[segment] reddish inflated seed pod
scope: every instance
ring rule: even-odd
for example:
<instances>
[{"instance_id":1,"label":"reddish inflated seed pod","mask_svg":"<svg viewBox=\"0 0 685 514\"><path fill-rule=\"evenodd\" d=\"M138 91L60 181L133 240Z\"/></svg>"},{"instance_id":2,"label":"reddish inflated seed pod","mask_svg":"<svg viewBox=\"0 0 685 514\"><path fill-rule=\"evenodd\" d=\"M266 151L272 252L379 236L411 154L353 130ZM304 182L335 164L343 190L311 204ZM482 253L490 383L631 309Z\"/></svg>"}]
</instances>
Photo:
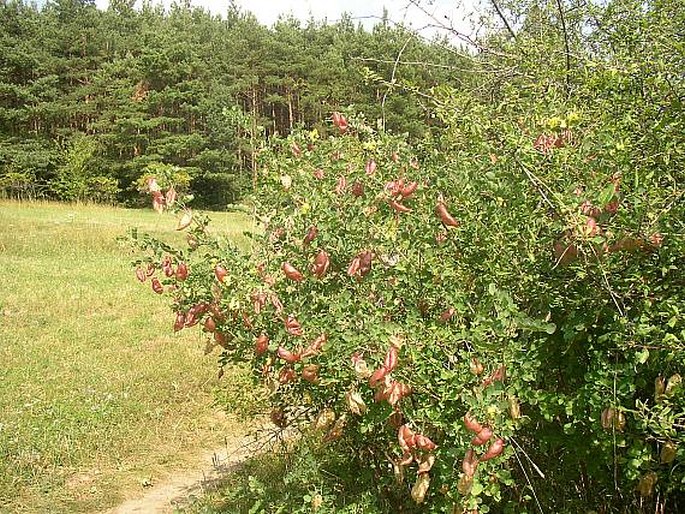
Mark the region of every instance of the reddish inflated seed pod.
<instances>
[{"instance_id":1,"label":"reddish inflated seed pod","mask_svg":"<svg viewBox=\"0 0 685 514\"><path fill-rule=\"evenodd\" d=\"M211 317L207 317L204 323L204 330L208 332L213 333L216 329L217 328L216 321Z\"/></svg>"},{"instance_id":2,"label":"reddish inflated seed pod","mask_svg":"<svg viewBox=\"0 0 685 514\"><path fill-rule=\"evenodd\" d=\"M180 311L176 313L176 316L173 327L174 332L177 332L184 328L186 322L186 318L185 314L181 311Z\"/></svg>"},{"instance_id":3,"label":"reddish inflated seed pod","mask_svg":"<svg viewBox=\"0 0 685 514\"><path fill-rule=\"evenodd\" d=\"M163 259L161 267L163 271L163 272L166 277L172 277L175 273L171 261L171 257L167 256Z\"/></svg>"},{"instance_id":4,"label":"reddish inflated seed pod","mask_svg":"<svg viewBox=\"0 0 685 514\"><path fill-rule=\"evenodd\" d=\"M500 455L504 449L505 443L502 438L497 438L490 446L484 456L479 460L486 461L496 457Z\"/></svg>"},{"instance_id":5,"label":"reddish inflated seed pod","mask_svg":"<svg viewBox=\"0 0 685 514\"><path fill-rule=\"evenodd\" d=\"M403 179L398 179L385 184L385 190L389 192L392 197L395 197L399 195L404 185Z\"/></svg>"},{"instance_id":6,"label":"reddish inflated seed pod","mask_svg":"<svg viewBox=\"0 0 685 514\"><path fill-rule=\"evenodd\" d=\"M415 447L415 433L405 424L400 427L398 431L398 441L401 447L404 451L408 451Z\"/></svg>"},{"instance_id":7,"label":"reddish inflated seed pod","mask_svg":"<svg viewBox=\"0 0 685 514\"><path fill-rule=\"evenodd\" d=\"M282 269L287 278L296 282L303 281L304 277L300 271L298 270L288 262L284 262L282 265Z\"/></svg>"},{"instance_id":8,"label":"reddish inflated seed pod","mask_svg":"<svg viewBox=\"0 0 685 514\"><path fill-rule=\"evenodd\" d=\"M153 209L160 214L164 211L165 205L165 198L160 191L154 191L151 193L152 197L152 201Z\"/></svg>"},{"instance_id":9,"label":"reddish inflated seed pod","mask_svg":"<svg viewBox=\"0 0 685 514\"><path fill-rule=\"evenodd\" d=\"M174 187L172 185L167 191L165 197L166 204L170 207L174 205L177 199L177 193Z\"/></svg>"},{"instance_id":10,"label":"reddish inflated seed pod","mask_svg":"<svg viewBox=\"0 0 685 514\"><path fill-rule=\"evenodd\" d=\"M603 211L609 214L613 215L617 213L619 208L619 201L615 199L607 203L604 207Z\"/></svg>"},{"instance_id":11,"label":"reddish inflated seed pod","mask_svg":"<svg viewBox=\"0 0 685 514\"><path fill-rule=\"evenodd\" d=\"M224 266L218 263L215 267L214 272L216 279L221 283L223 283L228 273L228 272Z\"/></svg>"},{"instance_id":12,"label":"reddish inflated seed pod","mask_svg":"<svg viewBox=\"0 0 685 514\"><path fill-rule=\"evenodd\" d=\"M477 467L479 463L479 459L473 449L469 449L466 453L464 459L462 463L462 469L468 477L473 477L475 473Z\"/></svg>"},{"instance_id":13,"label":"reddish inflated seed pod","mask_svg":"<svg viewBox=\"0 0 685 514\"><path fill-rule=\"evenodd\" d=\"M301 353L301 357L304 358L310 357L317 354L323 347L327 341L327 336L325 333L320 335L310 343L310 345Z\"/></svg>"},{"instance_id":14,"label":"reddish inflated seed pod","mask_svg":"<svg viewBox=\"0 0 685 514\"><path fill-rule=\"evenodd\" d=\"M284 308L282 302L275 293L270 296L271 303L275 310L278 315L282 314Z\"/></svg>"},{"instance_id":15,"label":"reddish inflated seed pod","mask_svg":"<svg viewBox=\"0 0 685 514\"><path fill-rule=\"evenodd\" d=\"M297 362L301 359L301 355L298 353L294 353L288 350L281 346L280 345L277 351L277 356L288 363L293 363Z\"/></svg>"},{"instance_id":16,"label":"reddish inflated seed pod","mask_svg":"<svg viewBox=\"0 0 685 514\"><path fill-rule=\"evenodd\" d=\"M484 444L489 441L493 434L493 430L486 426L472 439L471 444L475 446L479 446Z\"/></svg>"},{"instance_id":17,"label":"reddish inflated seed pod","mask_svg":"<svg viewBox=\"0 0 685 514\"><path fill-rule=\"evenodd\" d=\"M305 236L303 242L303 246L306 247L317 237L318 233L318 229L317 227L312 225L309 228L306 235Z\"/></svg>"},{"instance_id":18,"label":"reddish inflated seed pod","mask_svg":"<svg viewBox=\"0 0 685 514\"><path fill-rule=\"evenodd\" d=\"M431 451L437 448L437 445L430 439L422 434L418 434L415 438L415 442L417 447L422 450L427 451Z\"/></svg>"},{"instance_id":19,"label":"reddish inflated seed pod","mask_svg":"<svg viewBox=\"0 0 685 514\"><path fill-rule=\"evenodd\" d=\"M320 279L324 277L329 269L330 261L328 254L322 249L315 258L313 267L312 271L315 276Z\"/></svg>"},{"instance_id":20,"label":"reddish inflated seed pod","mask_svg":"<svg viewBox=\"0 0 685 514\"><path fill-rule=\"evenodd\" d=\"M452 319L456 312L454 308L450 307L444 311L440 314L440 321L444 323L448 322L451 318Z\"/></svg>"},{"instance_id":21,"label":"reddish inflated seed pod","mask_svg":"<svg viewBox=\"0 0 685 514\"><path fill-rule=\"evenodd\" d=\"M302 378L306 381L315 384L319 382L319 375L318 377L319 370L319 366L314 364L310 364L303 367L302 373Z\"/></svg>"},{"instance_id":22,"label":"reddish inflated seed pod","mask_svg":"<svg viewBox=\"0 0 685 514\"><path fill-rule=\"evenodd\" d=\"M344 193L347 187L347 181L346 177L341 175L338 179L337 184L336 182L335 193L339 195L340 195Z\"/></svg>"},{"instance_id":23,"label":"reddish inflated seed pod","mask_svg":"<svg viewBox=\"0 0 685 514\"><path fill-rule=\"evenodd\" d=\"M359 269L358 271L360 276L364 276L368 274L371 270L373 258L373 253L370 251L363 251L358 255L359 261Z\"/></svg>"},{"instance_id":24,"label":"reddish inflated seed pod","mask_svg":"<svg viewBox=\"0 0 685 514\"><path fill-rule=\"evenodd\" d=\"M352 195L357 198L359 198L363 196L365 191L365 187L363 183L359 181L355 181L352 187Z\"/></svg>"},{"instance_id":25,"label":"reddish inflated seed pod","mask_svg":"<svg viewBox=\"0 0 685 514\"><path fill-rule=\"evenodd\" d=\"M369 384L372 388L377 386L384 377L388 374L388 369L383 366L375 370L369 379Z\"/></svg>"},{"instance_id":26,"label":"reddish inflated seed pod","mask_svg":"<svg viewBox=\"0 0 685 514\"><path fill-rule=\"evenodd\" d=\"M467 429L475 433L479 433L483 428L483 427L473 416L469 411L464 416L464 422Z\"/></svg>"},{"instance_id":27,"label":"reddish inflated seed pod","mask_svg":"<svg viewBox=\"0 0 685 514\"><path fill-rule=\"evenodd\" d=\"M297 374L293 368L289 367L285 367L280 370L279 376L279 383L284 384L291 382L297 378Z\"/></svg>"},{"instance_id":28,"label":"reddish inflated seed pod","mask_svg":"<svg viewBox=\"0 0 685 514\"><path fill-rule=\"evenodd\" d=\"M391 384L388 397L388 401L393 407L403 398L410 395L412 391L410 386L399 381L395 381Z\"/></svg>"},{"instance_id":29,"label":"reddish inflated seed pod","mask_svg":"<svg viewBox=\"0 0 685 514\"><path fill-rule=\"evenodd\" d=\"M411 182L403 187L400 193L403 198L407 198L413 195L413 193L417 190L418 186L418 182L414 181L415 182Z\"/></svg>"},{"instance_id":30,"label":"reddish inflated seed pod","mask_svg":"<svg viewBox=\"0 0 685 514\"><path fill-rule=\"evenodd\" d=\"M193 249L197 249L198 248L200 243L198 239L194 234L190 233L188 233L186 237L187 245L188 243L189 248Z\"/></svg>"},{"instance_id":31,"label":"reddish inflated seed pod","mask_svg":"<svg viewBox=\"0 0 685 514\"><path fill-rule=\"evenodd\" d=\"M255 352L257 356L260 356L267 352L269 343L269 338L266 334L262 333L256 338L255 345Z\"/></svg>"},{"instance_id":32,"label":"reddish inflated seed pod","mask_svg":"<svg viewBox=\"0 0 685 514\"><path fill-rule=\"evenodd\" d=\"M455 228L459 226L459 222L450 214L444 202L438 202L436 209L436 213L440 219L443 224L447 227L451 227Z\"/></svg>"},{"instance_id":33,"label":"reddish inflated seed pod","mask_svg":"<svg viewBox=\"0 0 685 514\"><path fill-rule=\"evenodd\" d=\"M158 278L154 277L151 282L151 286L153 291L158 294L162 294L164 291L164 289L161 283Z\"/></svg>"},{"instance_id":34,"label":"reddish inflated seed pod","mask_svg":"<svg viewBox=\"0 0 685 514\"><path fill-rule=\"evenodd\" d=\"M208 312L210 312L215 321L219 322L223 322L225 319L225 315L221 310L220 306L215 303L213 303L208 306Z\"/></svg>"},{"instance_id":35,"label":"reddish inflated seed pod","mask_svg":"<svg viewBox=\"0 0 685 514\"><path fill-rule=\"evenodd\" d=\"M410 208L395 200L389 200L388 203L393 210L400 213L406 213L411 212L411 208Z\"/></svg>"},{"instance_id":36,"label":"reddish inflated seed pod","mask_svg":"<svg viewBox=\"0 0 685 514\"><path fill-rule=\"evenodd\" d=\"M187 279L188 275L188 269L187 265L183 262L180 262L177 267L176 272L176 279L179 281L184 281Z\"/></svg>"},{"instance_id":37,"label":"reddish inflated seed pod","mask_svg":"<svg viewBox=\"0 0 685 514\"><path fill-rule=\"evenodd\" d=\"M348 267L347 273L349 276L353 276L357 274L359 270L360 266L360 259L359 257L355 257L351 262L349 266Z\"/></svg>"},{"instance_id":38,"label":"reddish inflated seed pod","mask_svg":"<svg viewBox=\"0 0 685 514\"><path fill-rule=\"evenodd\" d=\"M209 305L205 302L199 302L191 307L188 312L189 315L192 315L199 318L209 310Z\"/></svg>"},{"instance_id":39,"label":"reddish inflated seed pod","mask_svg":"<svg viewBox=\"0 0 685 514\"><path fill-rule=\"evenodd\" d=\"M377 168L377 164L375 160L373 159L369 159L366 164L365 167L365 172L367 176L373 176Z\"/></svg>"},{"instance_id":40,"label":"reddish inflated seed pod","mask_svg":"<svg viewBox=\"0 0 685 514\"><path fill-rule=\"evenodd\" d=\"M286 331L290 334L294 336L302 336L303 332L301 326L296 317L292 315L288 315L285 321L285 325Z\"/></svg>"},{"instance_id":41,"label":"reddish inflated seed pod","mask_svg":"<svg viewBox=\"0 0 685 514\"><path fill-rule=\"evenodd\" d=\"M483 387L487 387L491 385L496 382L501 382L505 380L506 376L506 365L501 365L498 369L493 372L490 376L483 380Z\"/></svg>"},{"instance_id":42,"label":"reddish inflated seed pod","mask_svg":"<svg viewBox=\"0 0 685 514\"><path fill-rule=\"evenodd\" d=\"M388 376L383 382L381 387L377 389L374 395L374 400L377 404L383 401L388 400L392 389L392 384Z\"/></svg>"},{"instance_id":43,"label":"reddish inflated seed pod","mask_svg":"<svg viewBox=\"0 0 685 514\"><path fill-rule=\"evenodd\" d=\"M334 112L332 116L334 126L337 127L341 134L343 134L347 131L348 127L348 123L344 115L338 112Z\"/></svg>"},{"instance_id":44,"label":"reddish inflated seed pod","mask_svg":"<svg viewBox=\"0 0 685 514\"><path fill-rule=\"evenodd\" d=\"M180 281L181 282L186 281L184 280L188 278L188 265L184 262L179 262L177 267L176 265L176 280Z\"/></svg>"},{"instance_id":45,"label":"reddish inflated seed pod","mask_svg":"<svg viewBox=\"0 0 685 514\"><path fill-rule=\"evenodd\" d=\"M199 318L192 312L190 311L186 314L185 319L185 328L189 328L196 325L199 321Z\"/></svg>"},{"instance_id":46,"label":"reddish inflated seed pod","mask_svg":"<svg viewBox=\"0 0 685 514\"><path fill-rule=\"evenodd\" d=\"M384 366L387 370L389 372L393 371L396 366L398 358L398 349L394 346L390 346L386 354L384 362Z\"/></svg>"},{"instance_id":47,"label":"reddish inflated seed pod","mask_svg":"<svg viewBox=\"0 0 685 514\"><path fill-rule=\"evenodd\" d=\"M252 320L246 312L243 312L242 315L243 326L248 330L252 330L254 327Z\"/></svg>"},{"instance_id":48,"label":"reddish inflated seed pod","mask_svg":"<svg viewBox=\"0 0 685 514\"><path fill-rule=\"evenodd\" d=\"M214 339L216 343L225 348L227 348L226 338L225 334L217 330L217 331L214 332Z\"/></svg>"},{"instance_id":49,"label":"reddish inflated seed pod","mask_svg":"<svg viewBox=\"0 0 685 514\"><path fill-rule=\"evenodd\" d=\"M260 314L266 303L267 298L267 294L262 291L258 291L252 294L251 298L253 302L253 309L256 315Z\"/></svg>"}]
</instances>

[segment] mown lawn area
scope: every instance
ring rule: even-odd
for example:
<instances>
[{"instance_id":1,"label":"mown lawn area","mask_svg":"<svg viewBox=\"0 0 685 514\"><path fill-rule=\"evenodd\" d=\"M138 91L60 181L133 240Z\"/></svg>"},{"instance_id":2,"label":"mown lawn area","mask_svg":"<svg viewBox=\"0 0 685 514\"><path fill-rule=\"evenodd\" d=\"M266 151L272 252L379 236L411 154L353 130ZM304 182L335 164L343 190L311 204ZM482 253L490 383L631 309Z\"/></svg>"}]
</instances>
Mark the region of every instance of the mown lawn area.
<instances>
[{"instance_id":1,"label":"mown lawn area","mask_svg":"<svg viewBox=\"0 0 685 514\"><path fill-rule=\"evenodd\" d=\"M0 477L0 512L94 512L117 504L126 496L138 493L146 480L157 481L167 472L192 462L200 451L220 446L239 426L213 406L213 391L240 379L227 375L218 383L216 356L203 356L204 340L199 330L187 330L173 335L169 299L153 294L149 286L134 279L131 250L118 239L132 226L176 242L183 237L174 231L176 221L172 214L159 215L150 210L125 210L111 207L5 202L0 202ZM236 237L250 227L248 218L239 214L212 213L212 230Z\"/></svg>"}]
</instances>

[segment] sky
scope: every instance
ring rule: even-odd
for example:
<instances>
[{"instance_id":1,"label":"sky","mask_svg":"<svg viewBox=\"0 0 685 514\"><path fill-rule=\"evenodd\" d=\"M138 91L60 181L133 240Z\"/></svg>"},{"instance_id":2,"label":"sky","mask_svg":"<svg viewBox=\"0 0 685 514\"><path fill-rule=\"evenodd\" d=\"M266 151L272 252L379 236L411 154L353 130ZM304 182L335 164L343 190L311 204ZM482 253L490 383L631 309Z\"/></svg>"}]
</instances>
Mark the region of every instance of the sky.
<instances>
[{"instance_id":1,"label":"sky","mask_svg":"<svg viewBox=\"0 0 685 514\"><path fill-rule=\"evenodd\" d=\"M270 26L277 20L280 14L291 14L304 22L312 16L317 20L326 19L330 22L336 22L345 11L369 27L382 16L384 7L387 8L390 20L408 25L430 38L437 30L428 26L437 24L435 20L428 16L413 4L418 3L438 20L449 24L451 19L454 27L464 32L471 33L470 24L466 19L468 13L474 10L473 6L479 0L413 0L352 0L235 0L244 11L251 11L261 23ZM227 11L229 0L191 0L192 5L206 8L215 14L222 15ZM96 4L99 8L106 9L109 0L96 0ZM151 0L155 3L161 2L168 6L172 0Z\"/></svg>"}]
</instances>

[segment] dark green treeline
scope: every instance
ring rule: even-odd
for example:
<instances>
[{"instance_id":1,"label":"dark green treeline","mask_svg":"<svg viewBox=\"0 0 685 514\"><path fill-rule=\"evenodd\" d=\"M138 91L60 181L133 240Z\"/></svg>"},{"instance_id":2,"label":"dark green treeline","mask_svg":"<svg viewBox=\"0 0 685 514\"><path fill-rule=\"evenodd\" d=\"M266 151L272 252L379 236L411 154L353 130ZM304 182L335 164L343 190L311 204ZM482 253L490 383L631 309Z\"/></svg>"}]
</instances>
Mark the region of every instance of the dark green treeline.
<instances>
[{"instance_id":1,"label":"dark green treeline","mask_svg":"<svg viewBox=\"0 0 685 514\"><path fill-rule=\"evenodd\" d=\"M387 129L421 138L431 127L431 114L406 87L388 87L396 59L401 55L395 82L426 90L437 84L458 82L457 71L468 65L455 49L438 42L426 42L384 19L368 32L348 18L331 24L283 19L268 29L249 14L232 7L223 18L183 3L166 10L148 3L134 10L132 0L112 0L107 11L100 11L88 0L54 0L39 8L21 1L0 1L0 194L14 197L135 203L141 200L136 186L146 173L174 174L176 182L187 183L197 205L218 208L236 200L250 188L254 153L271 134L285 134L299 124L325 132L325 121L334 110L352 109L364 113L371 122L384 115Z\"/></svg>"}]
</instances>

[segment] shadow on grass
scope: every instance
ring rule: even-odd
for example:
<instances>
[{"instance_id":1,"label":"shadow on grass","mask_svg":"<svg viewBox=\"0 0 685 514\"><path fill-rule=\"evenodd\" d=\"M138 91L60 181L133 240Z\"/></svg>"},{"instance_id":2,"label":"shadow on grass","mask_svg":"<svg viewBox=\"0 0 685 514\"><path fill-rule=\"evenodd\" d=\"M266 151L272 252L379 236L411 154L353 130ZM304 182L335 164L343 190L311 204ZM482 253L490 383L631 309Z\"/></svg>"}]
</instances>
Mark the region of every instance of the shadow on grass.
<instances>
[{"instance_id":1,"label":"shadow on grass","mask_svg":"<svg viewBox=\"0 0 685 514\"><path fill-rule=\"evenodd\" d=\"M296 442L284 443L253 456L237 466L227 468L222 478L206 482L202 496L193 499L182 508L179 504L177 512L192 514L249 513L279 513L298 514L302 513L383 514L407 514L421 512L409 498L409 485L399 486L388 480L388 470L378 463L365 462L360 455L352 455L342 442L325 443L308 440L305 435Z\"/></svg>"}]
</instances>

